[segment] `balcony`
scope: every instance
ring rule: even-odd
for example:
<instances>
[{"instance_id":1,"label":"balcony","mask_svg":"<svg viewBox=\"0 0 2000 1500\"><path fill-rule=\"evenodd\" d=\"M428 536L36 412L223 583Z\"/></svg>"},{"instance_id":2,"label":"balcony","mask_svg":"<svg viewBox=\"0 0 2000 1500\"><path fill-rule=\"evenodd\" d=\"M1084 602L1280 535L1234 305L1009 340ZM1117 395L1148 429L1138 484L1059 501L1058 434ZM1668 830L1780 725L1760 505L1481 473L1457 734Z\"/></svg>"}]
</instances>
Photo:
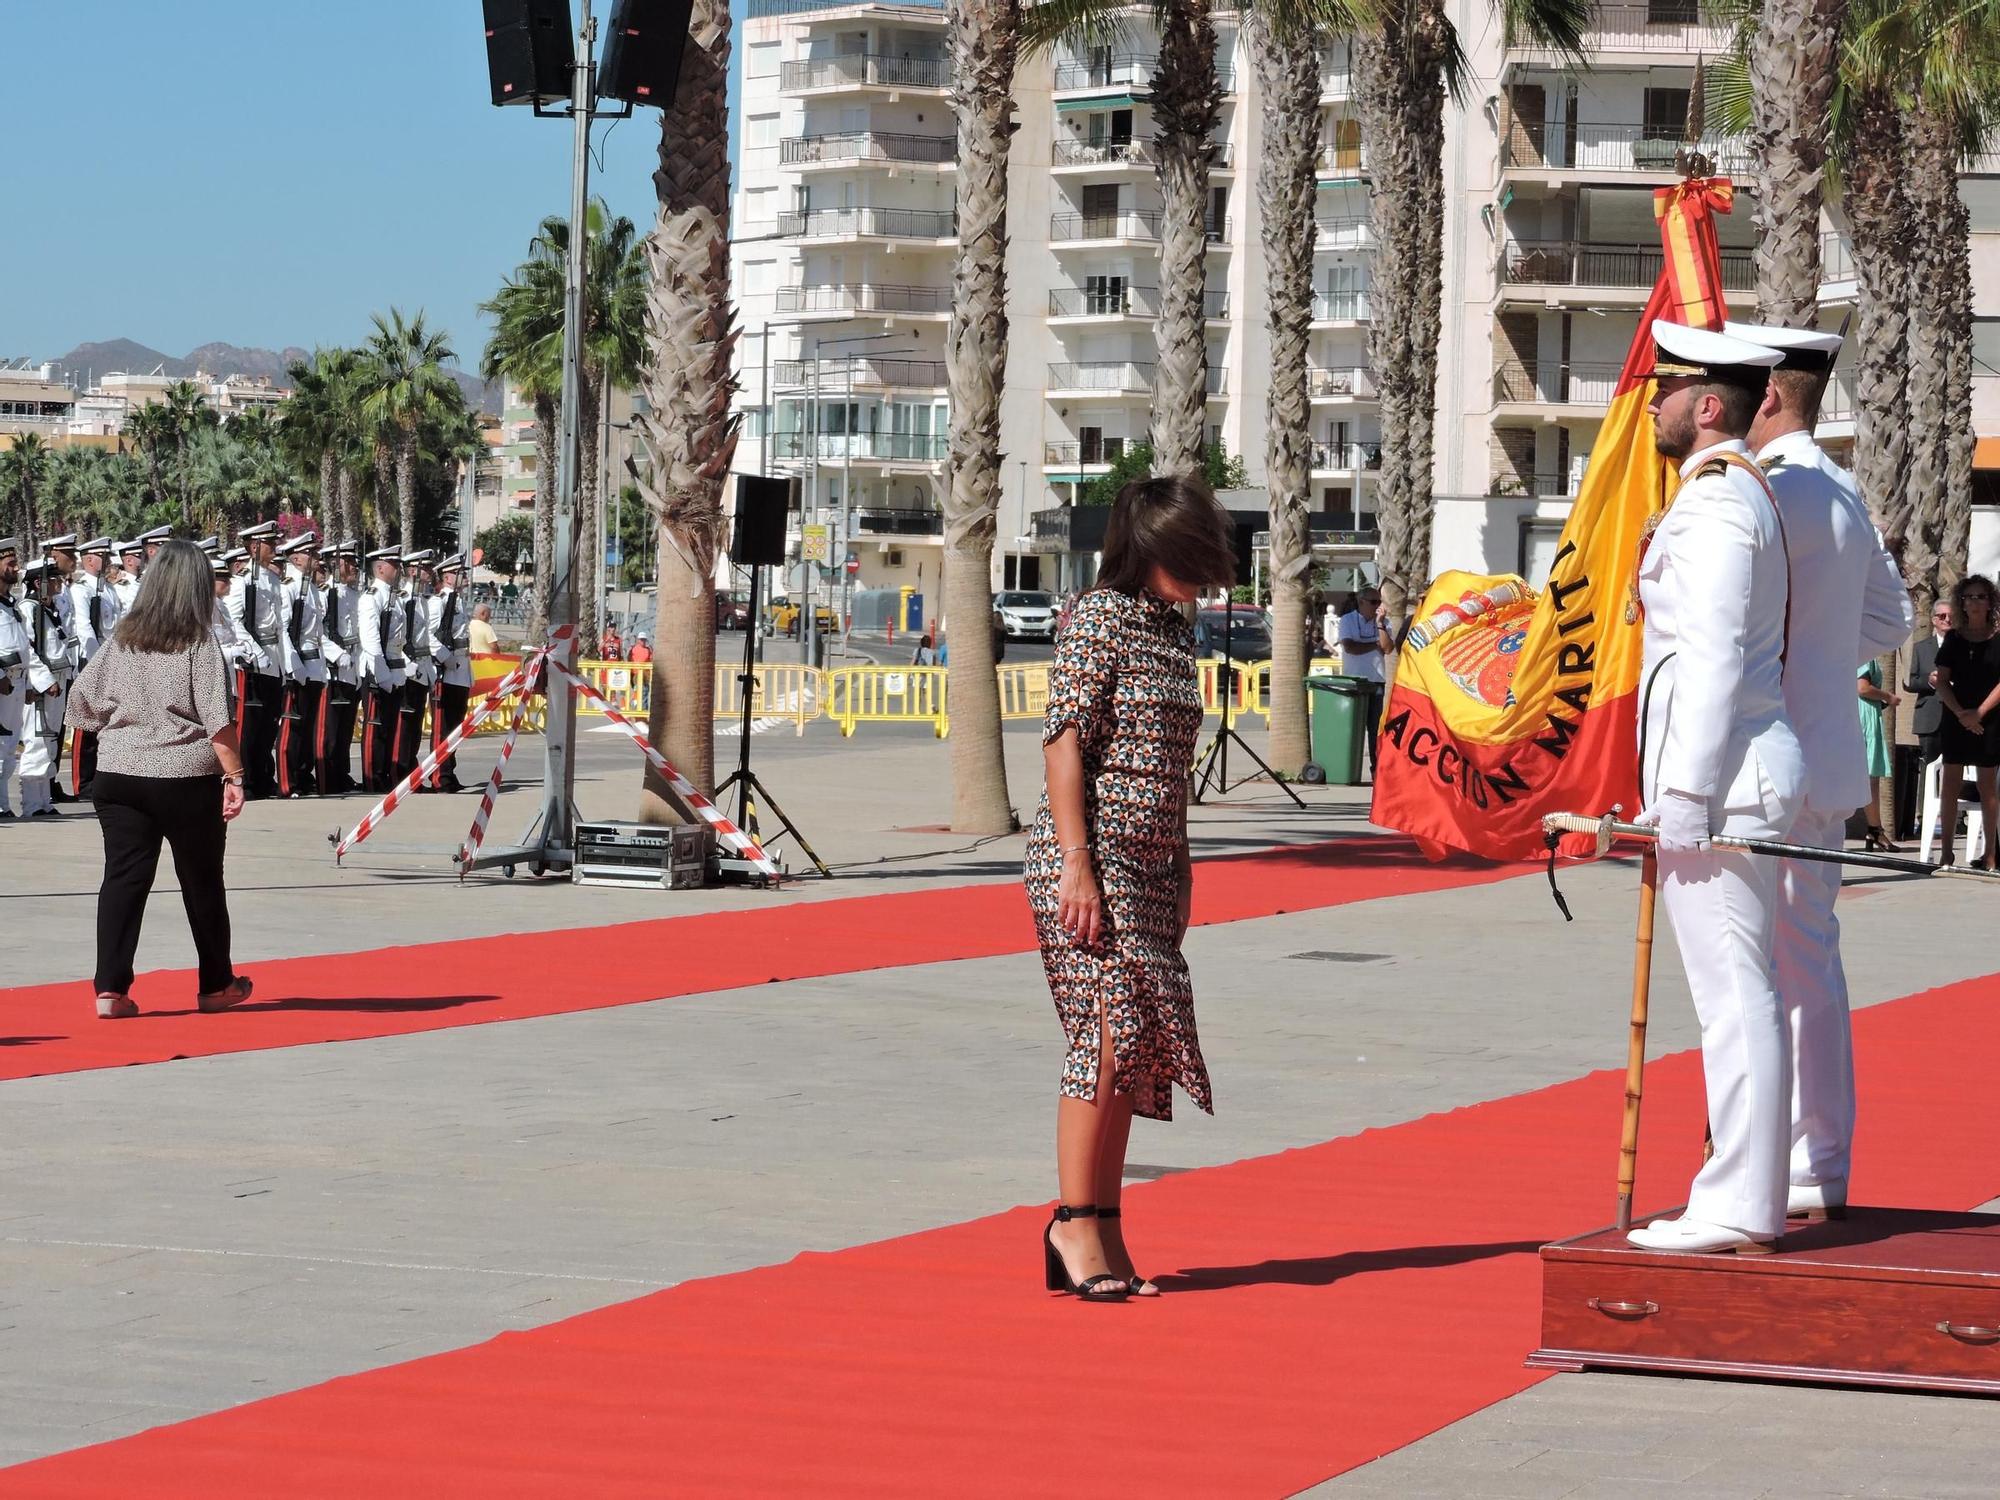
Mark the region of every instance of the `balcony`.
<instances>
[{"instance_id":1,"label":"balcony","mask_svg":"<svg viewBox=\"0 0 2000 1500\"><path fill-rule=\"evenodd\" d=\"M852 513L853 529L862 534L904 537L941 537L943 533L943 513L941 509L919 508L857 507Z\"/></svg>"},{"instance_id":2,"label":"balcony","mask_svg":"<svg viewBox=\"0 0 2000 1500\"><path fill-rule=\"evenodd\" d=\"M1659 245L1604 244L1563 241L1516 241L1502 246L1499 278L1503 287L1536 287L1622 290L1650 293L1663 269L1663 251ZM1754 250L1726 249L1721 252L1722 287L1728 291L1754 291L1756 281Z\"/></svg>"},{"instance_id":3,"label":"balcony","mask_svg":"<svg viewBox=\"0 0 2000 1500\"><path fill-rule=\"evenodd\" d=\"M942 361L856 356L827 355L817 359L817 379L814 375L815 360L807 359L773 361L772 378L775 386L795 388L815 387L823 396L848 390L874 387L917 390L941 390L947 386L946 364Z\"/></svg>"},{"instance_id":4,"label":"balcony","mask_svg":"<svg viewBox=\"0 0 2000 1500\"><path fill-rule=\"evenodd\" d=\"M1358 144L1323 144L1316 155L1316 179L1321 185L1362 180L1370 174L1369 152Z\"/></svg>"},{"instance_id":5,"label":"balcony","mask_svg":"<svg viewBox=\"0 0 2000 1500\"><path fill-rule=\"evenodd\" d=\"M1558 362L1538 365L1533 369L1517 364L1504 366L1493 373L1493 399L1496 406L1607 408L1623 371L1622 364L1603 362Z\"/></svg>"},{"instance_id":6,"label":"balcony","mask_svg":"<svg viewBox=\"0 0 2000 1500\"><path fill-rule=\"evenodd\" d=\"M784 94L862 88L944 90L950 86L952 74L950 60L944 56L897 57L878 54L859 54L783 62L780 74L780 89ZM751 0L754 13L758 0ZM825 9L823 4L811 8Z\"/></svg>"},{"instance_id":7,"label":"balcony","mask_svg":"<svg viewBox=\"0 0 2000 1500\"><path fill-rule=\"evenodd\" d=\"M1372 250L1377 243L1372 220L1365 216L1342 216L1323 215L1315 217L1317 251Z\"/></svg>"},{"instance_id":8,"label":"balcony","mask_svg":"<svg viewBox=\"0 0 2000 1500\"><path fill-rule=\"evenodd\" d=\"M948 316L952 306L950 288L925 286L864 283L785 287L776 291L776 310L783 313L826 314L874 313L919 316Z\"/></svg>"},{"instance_id":9,"label":"balcony","mask_svg":"<svg viewBox=\"0 0 2000 1500\"><path fill-rule=\"evenodd\" d=\"M822 209L778 214L776 233L779 238L869 238L932 241L946 241L956 236L956 217L954 212L910 209L860 207Z\"/></svg>"},{"instance_id":10,"label":"balcony","mask_svg":"<svg viewBox=\"0 0 2000 1500\"><path fill-rule=\"evenodd\" d=\"M861 163L872 164L955 165L957 150L956 136L862 131L787 138L780 142L780 164L791 167Z\"/></svg>"},{"instance_id":11,"label":"balcony","mask_svg":"<svg viewBox=\"0 0 2000 1500\"><path fill-rule=\"evenodd\" d=\"M1309 398L1314 401L1373 400L1377 393L1372 369L1362 366L1329 368L1308 365L1307 386Z\"/></svg>"},{"instance_id":12,"label":"balcony","mask_svg":"<svg viewBox=\"0 0 2000 1500\"><path fill-rule=\"evenodd\" d=\"M1156 319L1160 314L1159 290L1152 287L1125 287L1108 289L1062 288L1052 289L1049 295L1049 317L1054 318L1129 318ZM1204 318L1212 321L1228 319L1228 294L1226 290L1204 290Z\"/></svg>"},{"instance_id":13,"label":"balcony","mask_svg":"<svg viewBox=\"0 0 2000 1500\"><path fill-rule=\"evenodd\" d=\"M1055 68L1052 87L1055 92L1084 92L1101 90L1142 88L1150 83L1159 61L1156 54L1123 53L1089 59L1059 62Z\"/></svg>"},{"instance_id":14,"label":"balcony","mask_svg":"<svg viewBox=\"0 0 2000 1500\"><path fill-rule=\"evenodd\" d=\"M1152 170L1157 165L1158 151L1152 142L1136 140L1096 140L1071 138L1054 141L1052 151L1052 165L1057 169L1110 171L1125 168ZM1214 170L1232 170L1232 148L1228 142L1210 142L1209 163Z\"/></svg>"},{"instance_id":15,"label":"balcony","mask_svg":"<svg viewBox=\"0 0 2000 1500\"><path fill-rule=\"evenodd\" d=\"M1354 75L1351 47L1329 47L1319 48L1322 103L1345 101L1352 97L1354 90Z\"/></svg>"},{"instance_id":16,"label":"balcony","mask_svg":"<svg viewBox=\"0 0 2000 1500\"><path fill-rule=\"evenodd\" d=\"M1076 468L1086 466L1106 467L1117 462L1124 456L1128 440L1122 437L1101 437L1091 442L1073 441L1045 443L1044 468Z\"/></svg>"},{"instance_id":17,"label":"balcony","mask_svg":"<svg viewBox=\"0 0 2000 1500\"><path fill-rule=\"evenodd\" d=\"M820 463L853 463L930 466L943 462L948 447L947 435L879 432L859 432L850 434L785 431L772 434L772 452L775 459L796 462L810 459Z\"/></svg>"},{"instance_id":18,"label":"balcony","mask_svg":"<svg viewBox=\"0 0 2000 1500\"><path fill-rule=\"evenodd\" d=\"M1380 469L1382 458L1382 444L1350 442L1343 444L1314 442L1310 446L1310 466L1313 472L1323 474L1368 472Z\"/></svg>"},{"instance_id":19,"label":"balcony","mask_svg":"<svg viewBox=\"0 0 2000 1500\"><path fill-rule=\"evenodd\" d=\"M1637 124L1514 120L1500 137L1502 170L1575 173L1586 176L1631 174L1677 176L1676 156L1684 148L1679 128ZM1710 136L1691 148L1709 159L1717 172L1740 177L1752 171L1749 143L1742 137Z\"/></svg>"},{"instance_id":20,"label":"balcony","mask_svg":"<svg viewBox=\"0 0 2000 1500\"><path fill-rule=\"evenodd\" d=\"M1156 366L1148 362L1114 361L1091 361L1052 364L1047 367L1048 392L1086 396L1146 396L1152 393Z\"/></svg>"},{"instance_id":21,"label":"balcony","mask_svg":"<svg viewBox=\"0 0 2000 1500\"><path fill-rule=\"evenodd\" d=\"M798 17L827 11L833 7L831 0L748 0L747 17L751 19ZM898 8L936 11L941 23L943 19L944 0L897 0Z\"/></svg>"},{"instance_id":22,"label":"balcony","mask_svg":"<svg viewBox=\"0 0 2000 1500\"><path fill-rule=\"evenodd\" d=\"M1314 323L1367 323L1371 317L1368 293L1364 291L1319 292L1313 296L1311 318Z\"/></svg>"},{"instance_id":23,"label":"balcony","mask_svg":"<svg viewBox=\"0 0 2000 1500\"><path fill-rule=\"evenodd\" d=\"M1705 16L1696 0L1654 0L1645 4L1612 3L1593 6L1581 36L1581 51L1599 66L1612 62L1617 55L1701 54L1712 58L1730 53L1734 42L1732 26L1717 17ZM1560 60L1554 52L1521 35L1506 38L1509 51L1529 58Z\"/></svg>"},{"instance_id":24,"label":"balcony","mask_svg":"<svg viewBox=\"0 0 2000 1500\"><path fill-rule=\"evenodd\" d=\"M1052 244L1123 240L1156 243L1160 240L1164 215L1158 211L1128 211L1112 214L1065 213L1053 215L1050 224L1050 239ZM1227 244L1231 221L1209 219L1205 226L1206 238L1211 246Z\"/></svg>"}]
</instances>

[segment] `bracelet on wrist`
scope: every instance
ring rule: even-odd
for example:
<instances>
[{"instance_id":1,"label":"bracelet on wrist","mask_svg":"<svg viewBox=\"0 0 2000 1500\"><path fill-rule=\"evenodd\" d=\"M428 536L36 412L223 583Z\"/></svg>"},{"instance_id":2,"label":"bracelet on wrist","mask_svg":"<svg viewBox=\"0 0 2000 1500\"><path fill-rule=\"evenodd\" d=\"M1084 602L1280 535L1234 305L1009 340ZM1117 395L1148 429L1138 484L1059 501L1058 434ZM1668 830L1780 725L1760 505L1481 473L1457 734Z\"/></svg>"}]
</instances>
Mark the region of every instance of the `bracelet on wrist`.
<instances>
[{"instance_id":1,"label":"bracelet on wrist","mask_svg":"<svg viewBox=\"0 0 2000 1500\"><path fill-rule=\"evenodd\" d=\"M1088 843L1070 846L1059 846L1059 853L1066 856L1071 854L1082 853L1086 854L1090 852Z\"/></svg>"}]
</instances>

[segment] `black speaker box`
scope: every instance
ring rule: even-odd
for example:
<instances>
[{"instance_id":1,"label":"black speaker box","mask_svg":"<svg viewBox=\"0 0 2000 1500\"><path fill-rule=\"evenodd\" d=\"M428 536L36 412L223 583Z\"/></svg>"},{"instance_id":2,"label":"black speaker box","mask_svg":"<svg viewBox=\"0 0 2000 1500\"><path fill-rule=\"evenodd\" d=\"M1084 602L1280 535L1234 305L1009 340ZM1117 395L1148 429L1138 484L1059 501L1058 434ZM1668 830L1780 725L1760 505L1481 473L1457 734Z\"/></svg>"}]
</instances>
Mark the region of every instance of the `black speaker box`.
<instances>
[{"instance_id":1,"label":"black speaker box","mask_svg":"<svg viewBox=\"0 0 2000 1500\"><path fill-rule=\"evenodd\" d=\"M615 0L596 86L598 97L663 108L673 104L691 17L691 0Z\"/></svg>"},{"instance_id":2,"label":"black speaker box","mask_svg":"<svg viewBox=\"0 0 2000 1500\"><path fill-rule=\"evenodd\" d=\"M560 102L571 97L574 49L569 0L483 0L492 103L500 105Z\"/></svg>"},{"instance_id":3,"label":"black speaker box","mask_svg":"<svg viewBox=\"0 0 2000 1500\"><path fill-rule=\"evenodd\" d=\"M800 484L795 478L736 475L735 517L731 540L731 561L740 566L782 566L784 562L787 518Z\"/></svg>"}]
</instances>

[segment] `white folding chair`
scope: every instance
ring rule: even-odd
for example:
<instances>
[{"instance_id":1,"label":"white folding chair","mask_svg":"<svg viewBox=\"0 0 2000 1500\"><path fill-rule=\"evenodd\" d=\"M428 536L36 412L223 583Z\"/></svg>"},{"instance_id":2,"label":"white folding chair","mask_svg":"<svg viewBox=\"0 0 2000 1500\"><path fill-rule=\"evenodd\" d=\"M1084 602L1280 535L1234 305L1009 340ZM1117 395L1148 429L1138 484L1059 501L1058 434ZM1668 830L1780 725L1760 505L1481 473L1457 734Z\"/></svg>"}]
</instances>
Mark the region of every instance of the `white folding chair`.
<instances>
[{"instance_id":1,"label":"white folding chair","mask_svg":"<svg viewBox=\"0 0 2000 1500\"><path fill-rule=\"evenodd\" d=\"M1934 842L1942 836L1940 824L1942 769L1942 760L1933 760L1925 767L1920 832L1920 861L1930 863ZM1967 829L1965 838L1958 846L1958 863L1965 865L1975 864L1982 856L1984 851L1984 821L1974 782L1968 780L1962 785L1959 809L1966 819Z\"/></svg>"}]
</instances>

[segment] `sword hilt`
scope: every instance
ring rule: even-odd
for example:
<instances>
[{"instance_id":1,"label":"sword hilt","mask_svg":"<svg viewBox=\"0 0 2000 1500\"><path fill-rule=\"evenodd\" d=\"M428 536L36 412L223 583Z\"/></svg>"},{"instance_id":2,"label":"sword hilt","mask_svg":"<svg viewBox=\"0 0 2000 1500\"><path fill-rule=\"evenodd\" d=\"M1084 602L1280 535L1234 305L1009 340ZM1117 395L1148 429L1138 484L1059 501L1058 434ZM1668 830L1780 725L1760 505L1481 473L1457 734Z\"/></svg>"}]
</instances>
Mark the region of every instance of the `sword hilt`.
<instances>
[{"instance_id":1,"label":"sword hilt","mask_svg":"<svg viewBox=\"0 0 2000 1500\"><path fill-rule=\"evenodd\" d=\"M1578 834L1593 837L1595 841L1594 855L1600 857L1607 853L1615 836L1622 833L1642 837L1651 837L1652 830L1618 822L1618 815L1622 808L1615 804L1611 810L1597 818L1575 813L1552 813L1542 816L1541 825L1546 834Z\"/></svg>"}]
</instances>

